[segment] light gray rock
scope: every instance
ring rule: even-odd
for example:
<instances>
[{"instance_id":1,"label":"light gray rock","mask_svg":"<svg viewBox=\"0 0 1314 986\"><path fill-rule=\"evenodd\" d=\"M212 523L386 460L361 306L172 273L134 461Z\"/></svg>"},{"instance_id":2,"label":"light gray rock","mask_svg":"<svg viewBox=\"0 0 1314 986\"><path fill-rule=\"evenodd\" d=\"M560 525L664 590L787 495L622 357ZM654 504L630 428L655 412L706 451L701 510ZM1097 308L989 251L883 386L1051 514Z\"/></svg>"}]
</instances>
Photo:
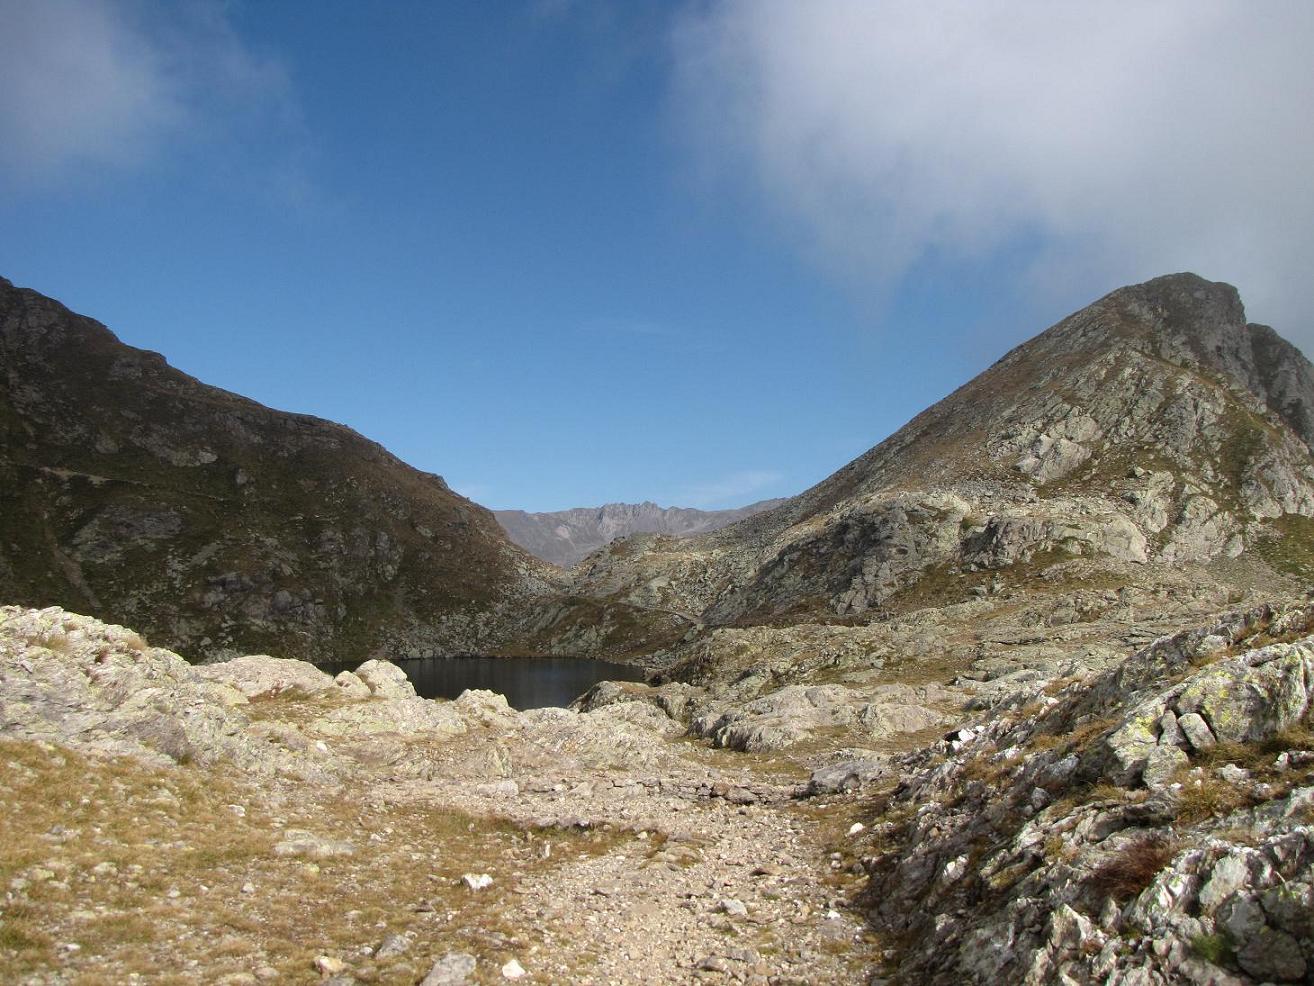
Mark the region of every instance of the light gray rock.
<instances>
[{"instance_id":1,"label":"light gray rock","mask_svg":"<svg viewBox=\"0 0 1314 986\"><path fill-rule=\"evenodd\" d=\"M394 934L385 938L373 955L379 959L388 959L397 957L409 951L412 945L411 940L404 935Z\"/></svg>"},{"instance_id":2,"label":"light gray rock","mask_svg":"<svg viewBox=\"0 0 1314 986\"><path fill-rule=\"evenodd\" d=\"M690 728L693 734L710 737L716 746L751 752L780 750L810 739L817 730L844 727L880 738L942 725L946 719L943 714L915 703L869 702L865 693L839 685L806 686L796 685L785 687L755 700L694 718Z\"/></svg>"},{"instance_id":3,"label":"light gray rock","mask_svg":"<svg viewBox=\"0 0 1314 986\"><path fill-rule=\"evenodd\" d=\"M1217 741L1205 720L1197 712L1188 712L1179 717L1177 721L1182 733L1192 748L1197 751L1205 751L1216 745Z\"/></svg>"},{"instance_id":4,"label":"light gray rock","mask_svg":"<svg viewBox=\"0 0 1314 986\"><path fill-rule=\"evenodd\" d=\"M1143 770L1143 783L1152 791L1161 790L1173 782L1178 772L1189 765L1189 759L1183 751L1174 746L1157 746L1148 753Z\"/></svg>"},{"instance_id":5,"label":"light gray rock","mask_svg":"<svg viewBox=\"0 0 1314 986\"><path fill-rule=\"evenodd\" d=\"M474 956L467 953L452 952L445 955L436 962L419 986L463 986L470 981L476 970L477 962Z\"/></svg>"},{"instance_id":6,"label":"light gray rock","mask_svg":"<svg viewBox=\"0 0 1314 986\"><path fill-rule=\"evenodd\" d=\"M1240 742L1272 744L1303 700L1314 610L1308 605L1279 611L1266 607L1226 615L1208 627L1164 637L1036 711L987 714L970 744L939 743L894 761L900 780L888 815L871 819L870 830L882 832L882 854L864 862L874 924L904 941L893 968L901 980L945 986L998 983L1001 967L1011 983L1206 983L1216 986L1305 981L1309 974L1314 876L1314 789L1280 783L1257 784L1219 768L1216 775L1240 782L1254 807L1190 802L1188 787L1216 770L1198 764L1183 775L1183 792L1163 790L1192 759L1177 743L1160 743L1177 719L1186 740L1194 712L1176 711L1198 698L1202 724L1212 709L1223 710ZM1295 640L1246 649L1249 639L1271 640L1278 625ZM1241 972L1219 968L1205 959L1234 953ZM1286 750L1288 765L1303 750ZM972 861L960 874L956 861Z\"/></svg>"},{"instance_id":7,"label":"light gray rock","mask_svg":"<svg viewBox=\"0 0 1314 986\"><path fill-rule=\"evenodd\" d=\"M851 759L815 769L810 776L807 789L810 796L854 791L875 780L890 775L890 766L887 758L872 758L870 759Z\"/></svg>"},{"instance_id":8,"label":"light gray rock","mask_svg":"<svg viewBox=\"0 0 1314 986\"><path fill-rule=\"evenodd\" d=\"M194 762L204 766L225 761L254 776L268 776L276 772L327 780L322 765L290 746L270 744L258 736L245 715L246 695L222 680L214 680L170 651L147 646L136 632L51 607L42 611L0 606L0 735L53 742L98 754L129 755L155 763ZM296 678L308 665L302 665L291 674Z\"/></svg>"},{"instance_id":9,"label":"light gray rock","mask_svg":"<svg viewBox=\"0 0 1314 986\"><path fill-rule=\"evenodd\" d=\"M337 708L313 721L309 728L315 733L325 736L345 736L358 737L385 734L401 734L458 735L466 731L466 723L450 703L442 703L416 698L401 698L369 701Z\"/></svg>"},{"instance_id":10,"label":"light gray rock","mask_svg":"<svg viewBox=\"0 0 1314 986\"><path fill-rule=\"evenodd\" d=\"M365 682L352 672L342 671L333 680L335 693L345 698L353 700L363 700L371 697L371 690Z\"/></svg>"},{"instance_id":11,"label":"light gray rock","mask_svg":"<svg viewBox=\"0 0 1314 986\"><path fill-rule=\"evenodd\" d=\"M328 691L334 684L334 679L309 663L293 659L271 657L266 655L252 655L239 657L221 663L197 666L195 672L200 678L225 684L238 690L249 699L265 698L279 695L314 696Z\"/></svg>"},{"instance_id":12,"label":"light gray rock","mask_svg":"<svg viewBox=\"0 0 1314 986\"><path fill-rule=\"evenodd\" d=\"M1300 944L1295 938L1285 932L1264 926L1245 939L1237 951L1237 961L1246 972L1260 981L1271 982L1305 982L1307 963Z\"/></svg>"},{"instance_id":13,"label":"light gray rock","mask_svg":"<svg viewBox=\"0 0 1314 986\"><path fill-rule=\"evenodd\" d=\"M1158 740L1159 746L1180 746L1184 741L1183 732L1179 725L1176 715L1171 711L1166 711L1160 719L1159 725L1160 729Z\"/></svg>"},{"instance_id":14,"label":"light gray rock","mask_svg":"<svg viewBox=\"0 0 1314 986\"><path fill-rule=\"evenodd\" d=\"M1273 645L1214 665L1194 677L1183 689L1176 702L1179 711L1199 713L1219 741L1252 742L1273 735L1302 721L1310 708L1309 682L1314 674L1314 647L1299 643Z\"/></svg>"},{"instance_id":15,"label":"light gray rock","mask_svg":"<svg viewBox=\"0 0 1314 986\"><path fill-rule=\"evenodd\" d=\"M742 901L732 898L722 899L719 905L722 912L731 917L745 917L749 914L746 906Z\"/></svg>"},{"instance_id":16,"label":"light gray rock","mask_svg":"<svg viewBox=\"0 0 1314 986\"><path fill-rule=\"evenodd\" d=\"M504 726L517 720L516 710L511 709L505 696L488 690L467 689L452 704L455 711L468 723L492 726Z\"/></svg>"},{"instance_id":17,"label":"light gray rock","mask_svg":"<svg viewBox=\"0 0 1314 986\"><path fill-rule=\"evenodd\" d=\"M395 664L381 660L370 660L360 665L354 674L366 685L374 697L388 699L416 698L416 691L403 670Z\"/></svg>"},{"instance_id":18,"label":"light gray rock","mask_svg":"<svg viewBox=\"0 0 1314 986\"><path fill-rule=\"evenodd\" d=\"M282 839L273 846L273 855L281 857L293 857L320 860L354 855L355 851L354 847L350 842L323 837L306 830L288 829L283 832Z\"/></svg>"}]
</instances>

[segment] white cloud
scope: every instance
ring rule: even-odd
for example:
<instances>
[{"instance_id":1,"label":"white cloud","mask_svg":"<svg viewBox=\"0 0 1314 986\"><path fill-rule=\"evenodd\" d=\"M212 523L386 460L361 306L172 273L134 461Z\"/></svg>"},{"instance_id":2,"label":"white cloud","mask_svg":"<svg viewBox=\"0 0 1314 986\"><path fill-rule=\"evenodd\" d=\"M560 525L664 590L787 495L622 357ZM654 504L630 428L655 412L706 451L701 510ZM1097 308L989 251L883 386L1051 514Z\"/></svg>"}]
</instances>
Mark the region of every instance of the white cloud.
<instances>
[{"instance_id":1,"label":"white cloud","mask_svg":"<svg viewBox=\"0 0 1314 986\"><path fill-rule=\"evenodd\" d=\"M1133 280L1186 268L1239 284L1253 314L1296 336L1310 324L1314 285L1308 269L1314 250L1314 58L1314 5L1305 0L1106 0L1102 3L1055 0L874 2L870 0L713 0L687 12L675 32L675 110L706 163L755 188L815 260L862 282L890 285L928 258L988 263L998 252L1034 237L1044 244L1036 283L1074 278L1084 284Z\"/></svg>"},{"instance_id":2,"label":"white cloud","mask_svg":"<svg viewBox=\"0 0 1314 986\"><path fill-rule=\"evenodd\" d=\"M0 0L0 179L24 184L49 182L76 168L132 167L149 161L163 150L189 141L218 142L253 133L301 139L301 119L284 71L276 61L252 51L231 27L226 6L209 0L147 5L128 0Z\"/></svg>"},{"instance_id":3,"label":"white cloud","mask_svg":"<svg viewBox=\"0 0 1314 986\"><path fill-rule=\"evenodd\" d=\"M675 505L700 508L715 507L730 507L746 505L754 495L778 483L784 478L781 473L770 470L745 470L730 474L715 480L687 487L674 501Z\"/></svg>"}]
</instances>

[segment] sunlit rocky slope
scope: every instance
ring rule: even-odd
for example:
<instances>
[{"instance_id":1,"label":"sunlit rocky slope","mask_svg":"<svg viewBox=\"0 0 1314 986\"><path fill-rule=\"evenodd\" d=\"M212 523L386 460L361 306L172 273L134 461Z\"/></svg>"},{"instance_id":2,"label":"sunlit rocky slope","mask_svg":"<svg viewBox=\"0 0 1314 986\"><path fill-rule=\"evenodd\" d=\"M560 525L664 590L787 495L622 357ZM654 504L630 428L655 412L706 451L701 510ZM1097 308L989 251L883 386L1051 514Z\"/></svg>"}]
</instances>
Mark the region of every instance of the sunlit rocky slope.
<instances>
[{"instance_id":1,"label":"sunlit rocky slope","mask_svg":"<svg viewBox=\"0 0 1314 986\"><path fill-rule=\"evenodd\" d=\"M1181 273L1116 291L1026 343L838 473L775 509L712 533L679 540L647 534L612 543L576 567L575 591L581 596L641 606L669 620L676 614L692 628L683 641L655 659L689 681L719 665L742 671L747 648L780 673L789 653L799 664L856 638L867 653L905 641L900 625L944 618L943 608L978 603L971 622L1012 613L999 632L1025 635L1038 624L1075 623L1119 609L1162 616L1194 599L1242 597L1254 588L1291 592L1310 569L1314 506L1314 367L1270 328L1248 324L1235 288Z\"/></svg>"},{"instance_id":2,"label":"sunlit rocky slope","mask_svg":"<svg viewBox=\"0 0 1314 986\"><path fill-rule=\"evenodd\" d=\"M642 695L599 689L586 710L514 711L491 692L468 692L451 703L418 699L397 666L373 660L334 679L305 663L255 655L199 669L128 630L58 610L0 609L0 977L6 982L467 983L505 980L664 986L700 981L790 985L868 982L1246 985L1306 981L1314 963L1314 636L1314 607L1265 605L1233 611L1092 670L1075 647L1063 672L995 682L990 710L968 703L952 728L921 736L854 722L845 747L834 733L789 752L750 758L683 741L684 723ZM865 686L873 697L902 678L893 667Z\"/></svg>"}]
</instances>

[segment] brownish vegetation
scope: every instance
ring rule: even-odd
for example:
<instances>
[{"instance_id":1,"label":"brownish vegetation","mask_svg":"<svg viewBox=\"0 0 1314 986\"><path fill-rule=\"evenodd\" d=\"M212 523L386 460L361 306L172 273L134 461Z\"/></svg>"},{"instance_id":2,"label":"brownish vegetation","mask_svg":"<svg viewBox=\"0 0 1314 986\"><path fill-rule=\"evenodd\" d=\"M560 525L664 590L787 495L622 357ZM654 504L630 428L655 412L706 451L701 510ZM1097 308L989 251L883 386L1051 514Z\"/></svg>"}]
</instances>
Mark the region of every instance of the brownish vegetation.
<instances>
[{"instance_id":1,"label":"brownish vegetation","mask_svg":"<svg viewBox=\"0 0 1314 986\"><path fill-rule=\"evenodd\" d=\"M1176 856L1177 844L1168 839L1155 834L1130 843L1109 860L1095 870L1089 879L1089 887L1101 896L1111 898L1120 903L1130 900L1147 888L1156 876Z\"/></svg>"}]
</instances>

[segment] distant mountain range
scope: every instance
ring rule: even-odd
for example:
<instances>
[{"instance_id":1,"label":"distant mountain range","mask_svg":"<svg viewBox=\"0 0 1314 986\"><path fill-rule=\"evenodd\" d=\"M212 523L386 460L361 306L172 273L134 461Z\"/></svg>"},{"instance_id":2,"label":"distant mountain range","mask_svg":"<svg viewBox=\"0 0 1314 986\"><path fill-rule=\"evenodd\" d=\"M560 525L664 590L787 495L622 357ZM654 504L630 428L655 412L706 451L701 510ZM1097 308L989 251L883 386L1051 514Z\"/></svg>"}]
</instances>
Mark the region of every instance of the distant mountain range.
<instances>
[{"instance_id":1,"label":"distant mountain range","mask_svg":"<svg viewBox=\"0 0 1314 986\"><path fill-rule=\"evenodd\" d=\"M512 541L539 558L567 569L594 551L616 539L639 533L654 533L680 536L714 531L739 520L771 509L785 502L784 498L760 501L740 508L710 511L681 507L661 507L649 501L637 504L616 503L550 512L528 512L517 510L493 511Z\"/></svg>"}]
</instances>

